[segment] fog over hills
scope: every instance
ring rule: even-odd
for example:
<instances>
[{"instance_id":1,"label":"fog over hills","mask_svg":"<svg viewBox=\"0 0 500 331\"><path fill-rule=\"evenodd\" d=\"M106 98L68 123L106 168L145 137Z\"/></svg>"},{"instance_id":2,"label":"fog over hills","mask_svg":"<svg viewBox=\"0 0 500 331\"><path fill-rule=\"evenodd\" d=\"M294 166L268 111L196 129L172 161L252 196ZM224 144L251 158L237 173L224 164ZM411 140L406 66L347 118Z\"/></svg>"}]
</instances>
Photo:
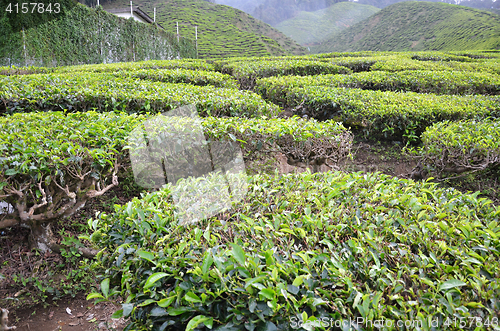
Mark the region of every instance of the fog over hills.
<instances>
[{"instance_id":1,"label":"fog over hills","mask_svg":"<svg viewBox=\"0 0 500 331\"><path fill-rule=\"evenodd\" d=\"M315 11L327 8L334 4L343 1L341 0L247 0L211 0L217 3L235 7L248 13L256 18L274 26L284 21L297 16L303 11ZM500 12L500 0L468 0L464 1L454 0L427 0L427 1L453 4L457 4L478 9L488 10L497 14ZM374 6L380 8L384 8L388 6L406 0L358 0L353 2Z\"/></svg>"}]
</instances>

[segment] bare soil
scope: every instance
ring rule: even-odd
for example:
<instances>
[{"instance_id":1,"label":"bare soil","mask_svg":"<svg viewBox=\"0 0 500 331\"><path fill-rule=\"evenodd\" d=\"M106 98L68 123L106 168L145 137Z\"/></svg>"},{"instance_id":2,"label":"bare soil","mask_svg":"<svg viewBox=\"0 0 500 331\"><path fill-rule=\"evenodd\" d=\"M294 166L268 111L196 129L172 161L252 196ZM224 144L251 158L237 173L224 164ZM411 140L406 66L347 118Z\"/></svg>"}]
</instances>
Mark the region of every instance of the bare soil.
<instances>
[{"instance_id":1,"label":"bare soil","mask_svg":"<svg viewBox=\"0 0 500 331\"><path fill-rule=\"evenodd\" d=\"M32 307L19 309L9 314L9 326L16 325L16 330L37 331L70 331L111 330L122 331L126 323L123 319L111 319L111 315L119 308L108 302L100 303L96 305L85 299L85 295L83 293L74 298L68 298L54 303L46 308L41 305Z\"/></svg>"}]
</instances>

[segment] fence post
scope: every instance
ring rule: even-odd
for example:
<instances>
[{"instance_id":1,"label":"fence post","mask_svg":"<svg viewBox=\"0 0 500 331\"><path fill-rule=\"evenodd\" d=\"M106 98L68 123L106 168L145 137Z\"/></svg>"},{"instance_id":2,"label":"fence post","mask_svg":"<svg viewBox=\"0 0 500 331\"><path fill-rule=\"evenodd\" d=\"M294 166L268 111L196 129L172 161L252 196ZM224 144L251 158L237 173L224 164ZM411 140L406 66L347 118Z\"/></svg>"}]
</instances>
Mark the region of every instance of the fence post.
<instances>
[{"instance_id":1,"label":"fence post","mask_svg":"<svg viewBox=\"0 0 500 331\"><path fill-rule=\"evenodd\" d=\"M26 38L25 34L24 27L22 27L23 42L23 46L25 62L25 66L27 66L27 57L26 42Z\"/></svg>"}]
</instances>

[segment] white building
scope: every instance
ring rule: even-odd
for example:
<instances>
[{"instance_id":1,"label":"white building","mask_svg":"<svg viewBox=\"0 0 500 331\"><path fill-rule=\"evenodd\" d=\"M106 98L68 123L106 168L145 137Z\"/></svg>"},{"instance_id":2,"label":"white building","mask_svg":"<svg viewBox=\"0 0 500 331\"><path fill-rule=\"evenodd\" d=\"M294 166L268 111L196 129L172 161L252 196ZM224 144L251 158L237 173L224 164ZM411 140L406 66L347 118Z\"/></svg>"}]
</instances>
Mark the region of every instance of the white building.
<instances>
[{"instance_id":1,"label":"white building","mask_svg":"<svg viewBox=\"0 0 500 331\"><path fill-rule=\"evenodd\" d=\"M151 23L149 24L155 23L153 19L140 9L140 8L136 6L132 6L127 8L109 9L104 9L108 12L127 19L132 17L135 20L144 23ZM163 28L161 25L157 24L159 27Z\"/></svg>"}]
</instances>

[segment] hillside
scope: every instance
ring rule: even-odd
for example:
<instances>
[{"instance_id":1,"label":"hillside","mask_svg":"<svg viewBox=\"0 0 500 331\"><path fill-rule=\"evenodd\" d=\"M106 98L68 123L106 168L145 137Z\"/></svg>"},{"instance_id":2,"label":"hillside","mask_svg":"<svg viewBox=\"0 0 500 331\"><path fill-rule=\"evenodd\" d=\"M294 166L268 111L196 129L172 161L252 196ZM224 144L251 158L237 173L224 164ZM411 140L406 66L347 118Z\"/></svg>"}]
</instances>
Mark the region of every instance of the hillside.
<instances>
[{"instance_id":1,"label":"hillside","mask_svg":"<svg viewBox=\"0 0 500 331\"><path fill-rule=\"evenodd\" d=\"M305 54L306 50L277 30L266 24L237 9L204 1L190 0L137 0L133 2L152 17L155 6L157 20L167 31L176 33L176 22L179 22L180 35L189 38L195 39L195 26L198 26L198 50L200 58L217 57L282 55L292 54L296 55ZM103 8L119 8L129 6L129 0L116 0L105 4Z\"/></svg>"},{"instance_id":2,"label":"hillside","mask_svg":"<svg viewBox=\"0 0 500 331\"><path fill-rule=\"evenodd\" d=\"M312 46L322 42L326 36L339 32L358 22L364 20L381 10L372 6L359 4L351 2L341 2L324 9L312 12L301 11L296 17L280 23L275 27L286 35L302 45L307 46Z\"/></svg>"},{"instance_id":3,"label":"hillside","mask_svg":"<svg viewBox=\"0 0 500 331\"><path fill-rule=\"evenodd\" d=\"M500 16L489 12L466 7L440 3L422 2L402 2L387 7L371 17L352 26L336 34L330 35L327 39L317 50L318 52L351 51L371 50L376 51L463 50L486 49L500 49Z\"/></svg>"}]
</instances>

